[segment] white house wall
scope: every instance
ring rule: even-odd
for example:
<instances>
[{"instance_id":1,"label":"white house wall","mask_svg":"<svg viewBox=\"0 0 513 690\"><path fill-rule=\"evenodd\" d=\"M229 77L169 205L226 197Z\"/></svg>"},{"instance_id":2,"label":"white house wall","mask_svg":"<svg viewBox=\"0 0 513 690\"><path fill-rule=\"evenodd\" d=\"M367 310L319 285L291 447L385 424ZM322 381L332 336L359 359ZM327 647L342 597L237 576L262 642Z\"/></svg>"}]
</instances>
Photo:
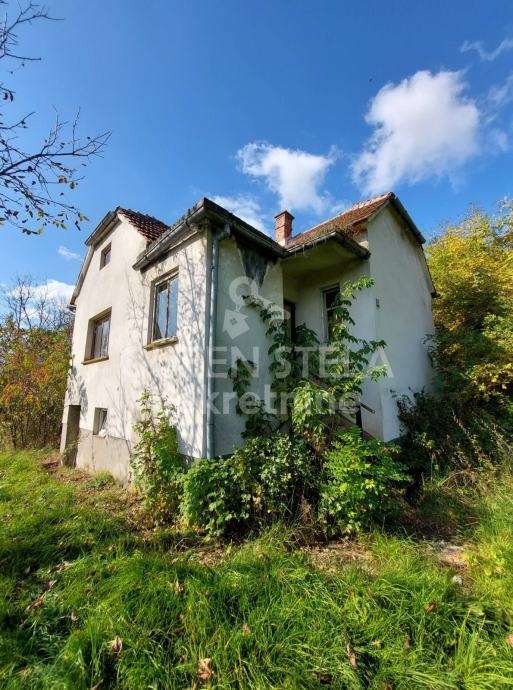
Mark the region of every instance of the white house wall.
<instances>
[{"instance_id":1,"label":"white house wall","mask_svg":"<svg viewBox=\"0 0 513 690\"><path fill-rule=\"evenodd\" d=\"M259 364L259 376L252 380L250 388L261 400L264 396L264 386L272 381L268 369L268 349L271 343L265 333L267 328L254 308L241 305L239 300L233 301L232 297L236 288L239 295L248 294L247 281L252 276L247 276L241 256L241 250L233 238L223 240L220 245L218 295L216 353L217 364L215 370L219 377L214 380L219 403L231 397L227 414L215 415L215 454L228 454L241 445L241 434L244 429L244 418L235 413L236 398L233 392L232 381L226 377L227 369L238 356ZM262 285L257 284L259 296L281 306L283 302L283 283L280 263L268 261ZM227 321L231 317L241 323L241 333L236 328L232 331ZM240 315L234 317L233 312Z\"/></svg>"},{"instance_id":2,"label":"white house wall","mask_svg":"<svg viewBox=\"0 0 513 690\"><path fill-rule=\"evenodd\" d=\"M131 268L138 256L146 248L146 240L125 219L97 246L77 300L72 355L72 370L65 404L81 404L80 433L76 464L93 471L107 470L123 481L128 477L129 457L135 439L133 426L139 417L138 400L145 389L176 406L179 437L182 451L188 456L201 457L203 449L204 360L206 284L206 238L204 234L197 235L143 274ZM149 333L151 284L157 278L175 269L178 274L177 342L146 350ZM108 360L84 364L89 320L110 307L111 313ZM94 409L107 408L107 438L93 436ZM112 247L110 264L99 270L101 249L110 243ZM67 419L67 406L64 412L64 424Z\"/></svg>"},{"instance_id":3,"label":"white house wall","mask_svg":"<svg viewBox=\"0 0 513 690\"><path fill-rule=\"evenodd\" d=\"M432 288L422 248L395 212L388 207L380 212L368 225L369 248L371 253L369 261L371 274L374 280L374 295L379 301L379 307L375 311L377 338L386 341L385 352L389 361L392 376L380 381L383 415L383 439L388 440L397 438L401 432L397 415L397 398L425 388L429 390L433 384L433 372L425 339L435 333L432 315L431 292Z\"/></svg>"}]
</instances>

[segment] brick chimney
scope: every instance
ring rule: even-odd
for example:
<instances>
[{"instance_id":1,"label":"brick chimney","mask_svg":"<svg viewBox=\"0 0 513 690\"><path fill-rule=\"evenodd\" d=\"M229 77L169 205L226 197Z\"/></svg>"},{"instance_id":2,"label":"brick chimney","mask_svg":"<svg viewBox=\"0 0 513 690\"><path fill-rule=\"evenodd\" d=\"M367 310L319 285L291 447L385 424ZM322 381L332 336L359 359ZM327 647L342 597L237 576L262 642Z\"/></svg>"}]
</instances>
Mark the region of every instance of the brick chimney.
<instances>
[{"instance_id":1,"label":"brick chimney","mask_svg":"<svg viewBox=\"0 0 513 690\"><path fill-rule=\"evenodd\" d=\"M275 216L275 241L284 247L290 239L292 234L292 222L294 218L288 211L284 210Z\"/></svg>"}]
</instances>

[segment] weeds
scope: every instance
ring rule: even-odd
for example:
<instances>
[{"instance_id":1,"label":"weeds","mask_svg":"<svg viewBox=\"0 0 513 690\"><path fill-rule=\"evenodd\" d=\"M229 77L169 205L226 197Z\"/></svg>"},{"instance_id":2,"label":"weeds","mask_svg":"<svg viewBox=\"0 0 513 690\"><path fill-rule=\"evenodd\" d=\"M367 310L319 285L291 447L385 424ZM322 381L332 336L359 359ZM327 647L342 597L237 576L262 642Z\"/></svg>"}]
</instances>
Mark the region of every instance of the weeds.
<instances>
[{"instance_id":1,"label":"weeds","mask_svg":"<svg viewBox=\"0 0 513 690\"><path fill-rule=\"evenodd\" d=\"M371 532L361 543L373 565L343 561L333 568L319 568L308 549L299 549L284 529L276 527L242 546L226 546L215 560L204 562L198 540L184 537L181 549L171 538L159 539L133 529L122 509L101 509L113 487L96 487L88 495L82 482L59 482L41 465L41 454L0 454L0 584L3 594L0 612L0 686L7 688L91 688L102 682L102 688L321 688L455 688L504 688L513 686L513 651L507 641L513 629L510 607L513 588L512 483L508 478L475 499L476 524L472 531L462 586L453 581L454 571L427 553L423 543L404 537Z\"/></svg>"}]
</instances>

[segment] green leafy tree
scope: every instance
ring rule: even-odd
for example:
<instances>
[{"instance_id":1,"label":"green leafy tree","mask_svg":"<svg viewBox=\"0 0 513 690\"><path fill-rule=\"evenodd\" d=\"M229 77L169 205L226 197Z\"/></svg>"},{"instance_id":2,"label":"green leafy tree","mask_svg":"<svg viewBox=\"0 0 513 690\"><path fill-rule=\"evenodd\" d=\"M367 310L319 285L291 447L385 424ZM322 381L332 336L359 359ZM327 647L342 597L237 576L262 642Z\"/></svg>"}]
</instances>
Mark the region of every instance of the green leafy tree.
<instances>
[{"instance_id":1,"label":"green leafy tree","mask_svg":"<svg viewBox=\"0 0 513 690\"><path fill-rule=\"evenodd\" d=\"M506 401L513 391L513 214L511 202L505 202L494 216L478 210L472 211L459 225L449 226L428 245L428 262L438 296L433 305L437 334L436 347L433 351L444 377L447 392L463 401L476 400L487 401L493 399Z\"/></svg>"},{"instance_id":2,"label":"green leafy tree","mask_svg":"<svg viewBox=\"0 0 513 690\"><path fill-rule=\"evenodd\" d=\"M37 287L31 278L19 279L6 293L5 300L6 314L0 322L0 440L16 448L27 447L40 447L58 442L61 427L62 410L70 358L71 338L71 315L62 304L49 297L41 286Z\"/></svg>"}]
</instances>

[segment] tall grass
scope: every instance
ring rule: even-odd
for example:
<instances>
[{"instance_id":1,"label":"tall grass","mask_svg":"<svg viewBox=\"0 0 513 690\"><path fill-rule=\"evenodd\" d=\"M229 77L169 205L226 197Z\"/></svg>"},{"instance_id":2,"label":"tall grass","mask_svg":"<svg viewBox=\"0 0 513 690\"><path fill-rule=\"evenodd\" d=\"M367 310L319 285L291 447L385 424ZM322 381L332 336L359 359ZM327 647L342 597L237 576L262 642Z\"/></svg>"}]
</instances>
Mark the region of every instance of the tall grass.
<instances>
[{"instance_id":1,"label":"tall grass","mask_svg":"<svg viewBox=\"0 0 513 690\"><path fill-rule=\"evenodd\" d=\"M369 535L364 545L368 558L352 563L340 561L321 568L309 550L295 548L285 531L277 528L244 545L227 547L220 558L208 560L199 546L185 550L166 546L165 534L149 536L134 529L123 508L123 495L104 482L86 485L58 482L41 466L41 454L0 454L0 586L3 594L0 611L0 686L6 688L91 688L101 682L101 688L190 688L195 687L279 689L344 688L408 689L415 688L500 688L513 686L513 652L506 640L512 630L513 486L505 480L478 508L480 517L472 534L463 586L452 582L454 572L429 555L423 544L401 536Z\"/></svg>"}]
</instances>

